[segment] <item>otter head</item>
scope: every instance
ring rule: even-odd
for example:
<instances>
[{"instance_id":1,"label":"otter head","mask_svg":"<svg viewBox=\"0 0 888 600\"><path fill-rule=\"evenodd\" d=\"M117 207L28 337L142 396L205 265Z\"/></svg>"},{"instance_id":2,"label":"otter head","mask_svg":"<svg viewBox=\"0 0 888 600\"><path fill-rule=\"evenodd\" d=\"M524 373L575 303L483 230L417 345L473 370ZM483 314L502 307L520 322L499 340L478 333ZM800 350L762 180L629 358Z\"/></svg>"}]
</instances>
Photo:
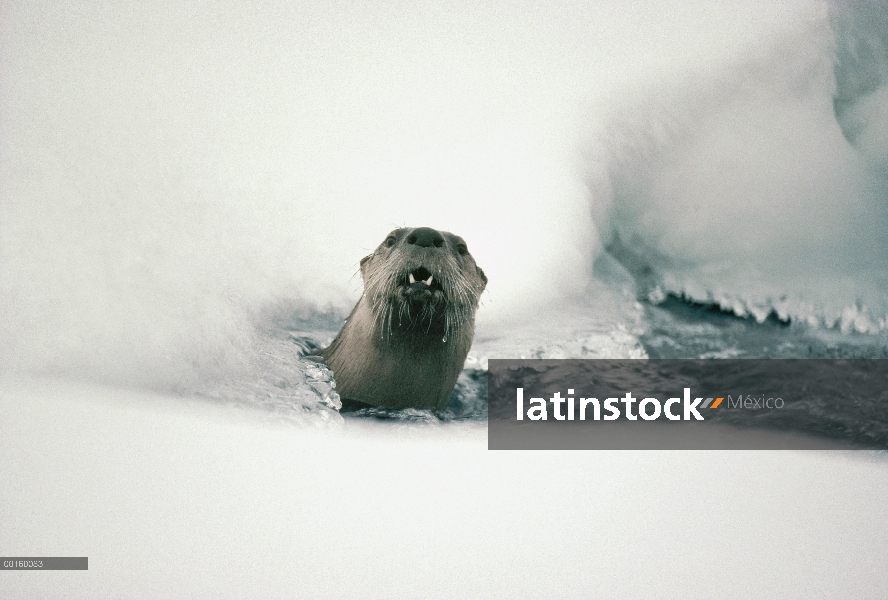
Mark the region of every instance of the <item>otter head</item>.
<instances>
[{"instance_id":1,"label":"otter head","mask_svg":"<svg viewBox=\"0 0 888 600\"><path fill-rule=\"evenodd\" d=\"M481 268L477 266L463 239L449 232L442 232L426 227L397 229L391 232L372 254L360 261L365 296L380 328L378 332L384 338L407 335L441 336L444 340L459 336L467 326L471 327L481 294L486 286L487 278Z\"/></svg>"},{"instance_id":2,"label":"otter head","mask_svg":"<svg viewBox=\"0 0 888 600\"><path fill-rule=\"evenodd\" d=\"M485 274L476 264L463 239L450 233L422 227L397 229L391 232L373 253L360 261L364 293L339 333L328 348L321 353L334 373L337 389L344 402L399 408L411 407L444 409L447 403L471 346L474 332L474 314L487 281Z\"/></svg>"}]
</instances>

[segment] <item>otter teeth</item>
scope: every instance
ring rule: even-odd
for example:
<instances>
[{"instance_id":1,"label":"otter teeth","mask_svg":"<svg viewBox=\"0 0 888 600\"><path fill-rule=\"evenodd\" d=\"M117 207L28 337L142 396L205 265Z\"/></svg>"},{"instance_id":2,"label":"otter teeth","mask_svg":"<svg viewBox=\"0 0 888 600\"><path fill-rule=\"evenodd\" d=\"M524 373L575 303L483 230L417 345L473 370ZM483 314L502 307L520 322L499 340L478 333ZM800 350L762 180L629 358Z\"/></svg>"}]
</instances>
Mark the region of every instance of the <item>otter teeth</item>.
<instances>
[{"instance_id":1,"label":"otter teeth","mask_svg":"<svg viewBox=\"0 0 888 600\"><path fill-rule=\"evenodd\" d=\"M412 284L416 283L414 275L411 272L409 275L409 283Z\"/></svg>"},{"instance_id":2,"label":"otter teeth","mask_svg":"<svg viewBox=\"0 0 888 600\"><path fill-rule=\"evenodd\" d=\"M431 286L433 281L433 277L431 274L427 279L422 282L427 286ZM413 273L409 273L409 283L412 284L416 283L415 277L414 277Z\"/></svg>"}]
</instances>

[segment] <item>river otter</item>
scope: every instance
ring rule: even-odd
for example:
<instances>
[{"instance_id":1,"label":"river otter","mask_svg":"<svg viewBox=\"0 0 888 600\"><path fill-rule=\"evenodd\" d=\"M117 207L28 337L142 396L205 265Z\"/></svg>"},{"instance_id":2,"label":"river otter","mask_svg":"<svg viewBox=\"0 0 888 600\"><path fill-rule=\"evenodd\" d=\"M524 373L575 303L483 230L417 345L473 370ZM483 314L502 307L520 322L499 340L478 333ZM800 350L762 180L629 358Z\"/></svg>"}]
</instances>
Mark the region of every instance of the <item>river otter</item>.
<instances>
[{"instance_id":1,"label":"river otter","mask_svg":"<svg viewBox=\"0 0 888 600\"><path fill-rule=\"evenodd\" d=\"M374 252L360 261L364 293L332 344L321 353L334 373L337 391L343 399L376 406L399 408L409 407L443 409L447 404L472 342L474 331L474 314L488 279L471 256L463 239L451 233L422 227L398 229L390 233Z\"/></svg>"}]
</instances>

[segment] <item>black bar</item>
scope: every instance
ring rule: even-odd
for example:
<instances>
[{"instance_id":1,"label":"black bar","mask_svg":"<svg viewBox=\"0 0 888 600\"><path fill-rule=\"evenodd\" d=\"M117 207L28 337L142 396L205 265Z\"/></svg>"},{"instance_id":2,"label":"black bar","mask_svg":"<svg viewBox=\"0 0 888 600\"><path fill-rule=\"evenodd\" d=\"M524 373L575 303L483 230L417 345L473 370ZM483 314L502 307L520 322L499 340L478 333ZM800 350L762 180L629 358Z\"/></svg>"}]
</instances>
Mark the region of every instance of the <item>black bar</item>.
<instances>
[{"instance_id":1,"label":"black bar","mask_svg":"<svg viewBox=\"0 0 888 600\"><path fill-rule=\"evenodd\" d=\"M489 360L488 448L492 450L545 449L875 449L888 450L888 359L808 359L614 360L602 359L568 360Z\"/></svg>"}]
</instances>

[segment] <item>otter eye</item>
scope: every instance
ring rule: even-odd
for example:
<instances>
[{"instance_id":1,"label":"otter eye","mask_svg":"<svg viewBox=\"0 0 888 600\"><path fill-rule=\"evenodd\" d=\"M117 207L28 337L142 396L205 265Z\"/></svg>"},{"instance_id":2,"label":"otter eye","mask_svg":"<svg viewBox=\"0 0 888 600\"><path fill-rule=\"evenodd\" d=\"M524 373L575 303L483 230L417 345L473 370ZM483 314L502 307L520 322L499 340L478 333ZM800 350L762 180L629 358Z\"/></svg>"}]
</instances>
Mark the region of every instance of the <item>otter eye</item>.
<instances>
[{"instance_id":1,"label":"otter eye","mask_svg":"<svg viewBox=\"0 0 888 600\"><path fill-rule=\"evenodd\" d=\"M464 244L459 244L457 247L457 251L460 255L464 255L468 253L467 246Z\"/></svg>"},{"instance_id":2,"label":"otter eye","mask_svg":"<svg viewBox=\"0 0 888 600\"><path fill-rule=\"evenodd\" d=\"M385 242L386 247L390 247L394 246L396 242L396 238L394 236L390 236L385 240L384 244Z\"/></svg>"}]
</instances>

